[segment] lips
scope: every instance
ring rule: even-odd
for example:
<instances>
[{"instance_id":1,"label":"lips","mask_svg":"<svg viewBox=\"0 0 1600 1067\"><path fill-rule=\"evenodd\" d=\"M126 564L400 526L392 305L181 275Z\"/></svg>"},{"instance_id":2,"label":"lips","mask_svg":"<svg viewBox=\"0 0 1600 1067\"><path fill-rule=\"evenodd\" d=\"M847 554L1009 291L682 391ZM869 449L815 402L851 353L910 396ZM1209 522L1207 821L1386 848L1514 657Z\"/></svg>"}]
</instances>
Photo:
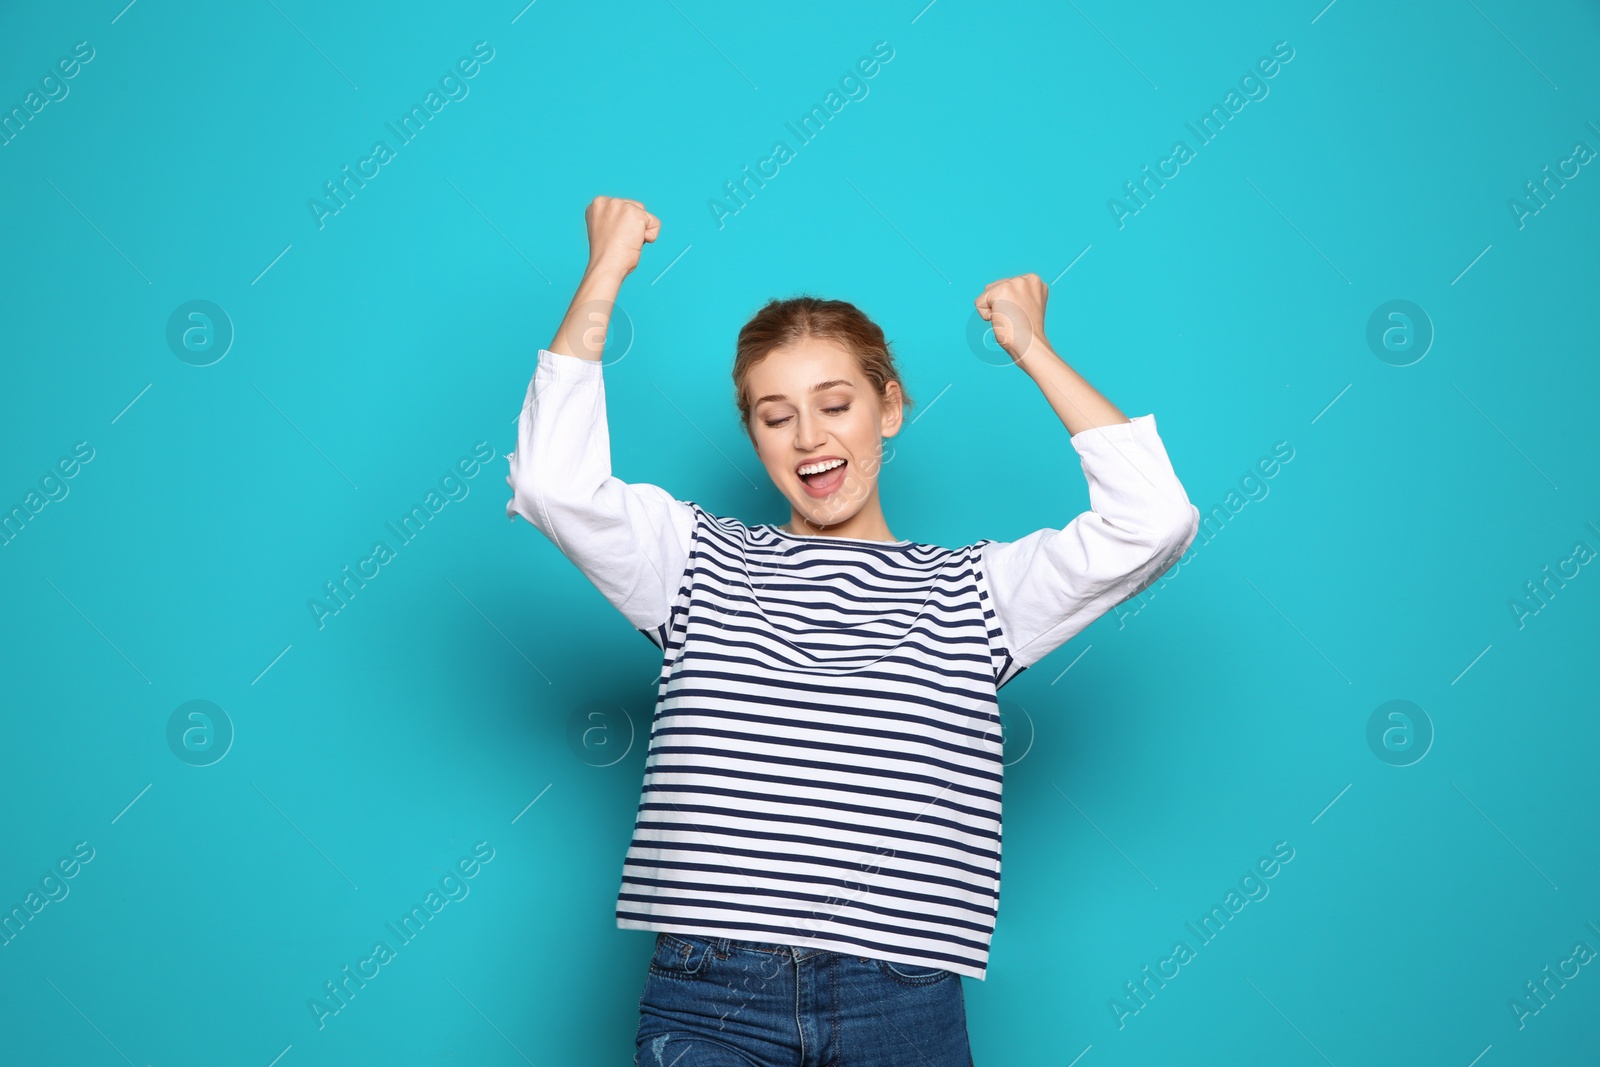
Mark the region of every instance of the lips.
<instances>
[{"instance_id":1,"label":"lips","mask_svg":"<svg viewBox=\"0 0 1600 1067\"><path fill-rule=\"evenodd\" d=\"M808 495L817 499L825 498L840 488L843 484L848 467L848 461L844 461L838 466L819 475L808 477L800 477L800 483ZM804 466L814 463L842 457L822 457L818 459L809 460L796 466Z\"/></svg>"},{"instance_id":2,"label":"lips","mask_svg":"<svg viewBox=\"0 0 1600 1067\"><path fill-rule=\"evenodd\" d=\"M833 455L820 455L822 456L809 457L799 462L795 466L795 470L798 476L799 468L836 460L844 461L845 457Z\"/></svg>"}]
</instances>

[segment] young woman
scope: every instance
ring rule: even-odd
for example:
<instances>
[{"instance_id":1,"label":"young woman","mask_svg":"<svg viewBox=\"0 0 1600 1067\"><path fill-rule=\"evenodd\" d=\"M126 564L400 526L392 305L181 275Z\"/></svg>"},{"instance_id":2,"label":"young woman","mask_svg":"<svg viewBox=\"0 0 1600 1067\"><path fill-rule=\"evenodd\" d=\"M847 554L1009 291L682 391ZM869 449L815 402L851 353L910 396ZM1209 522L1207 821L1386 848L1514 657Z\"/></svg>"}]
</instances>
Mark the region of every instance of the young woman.
<instances>
[{"instance_id":1,"label":"young woman","mask_svg":"<svg viewBox=\"0 0 1600 1067\"><path fill-rule=\"evenodd\" d=\"M1091 511L1009 543L985 539L955 550L893 536L877 493L884 439L898 434L910 403L881 330L850 304L807 297L768 303L740 331L733 371L738 411L756 454L791 509L787 523L750 525L611 473L601 358L611 305L661 223L636 201L599 196L586 209L591 259L565 319L529 382L510 463L508 516L521 515L543 532L664 655L639 807L616 904L617 926L657 933L640 1005L635 1064L678 1067L970 1065L961 977L985 978L1000 885L1002 747L996 690L1162 574L1193 542L1199 517L1173 471L1151 414L1130 420L1059 358L1043 336L1046 286L1033 274L991 283L975 304L1016 366L1037 384L1068 432L1087 478ZM952 489L934 508L971 506ZM983 447L977 436L943 448Z\"/></svg>"}]
</instances>

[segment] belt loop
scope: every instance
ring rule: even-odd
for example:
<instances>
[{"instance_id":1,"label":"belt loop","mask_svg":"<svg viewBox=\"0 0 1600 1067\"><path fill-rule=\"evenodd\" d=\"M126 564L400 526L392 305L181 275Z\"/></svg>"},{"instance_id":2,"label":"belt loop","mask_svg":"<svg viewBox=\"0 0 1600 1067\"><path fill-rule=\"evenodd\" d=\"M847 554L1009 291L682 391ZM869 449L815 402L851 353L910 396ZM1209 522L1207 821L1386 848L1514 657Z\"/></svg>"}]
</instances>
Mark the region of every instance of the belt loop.
<instances>
[{"instance_id":1,"label":"belt loop","mask_svg":"<svg viewBox=\"0 0 1600 1067\"><path fill-rule=\"evenodd\" d=\"M719 937L715 939L715 947L719 959L726 959L730 951L731 940L726 937Z\"/></svg>"}]
</instances>

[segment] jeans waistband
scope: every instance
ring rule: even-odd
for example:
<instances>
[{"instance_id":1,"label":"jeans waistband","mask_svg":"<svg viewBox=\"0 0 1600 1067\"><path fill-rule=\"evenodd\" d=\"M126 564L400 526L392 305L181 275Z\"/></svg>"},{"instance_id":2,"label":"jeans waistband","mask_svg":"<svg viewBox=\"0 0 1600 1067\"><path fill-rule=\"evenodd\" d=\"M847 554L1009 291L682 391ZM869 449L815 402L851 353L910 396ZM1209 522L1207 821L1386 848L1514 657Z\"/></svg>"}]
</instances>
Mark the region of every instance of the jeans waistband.
<instances>
[{"instance_id":1,"label":"jeans waistband","mask_svg":"<svg viewBox=\"0 0 1600 1067\"><path fill-rule=\"evenodd\" d=\"M832 951L808 946L753 941L717 936L705 936L678 934L679 937L697 936L699 940L707 944L720 957L725 958L732 949L741 949L791 957L798 961Z\"/></svg>"}]
</instances>

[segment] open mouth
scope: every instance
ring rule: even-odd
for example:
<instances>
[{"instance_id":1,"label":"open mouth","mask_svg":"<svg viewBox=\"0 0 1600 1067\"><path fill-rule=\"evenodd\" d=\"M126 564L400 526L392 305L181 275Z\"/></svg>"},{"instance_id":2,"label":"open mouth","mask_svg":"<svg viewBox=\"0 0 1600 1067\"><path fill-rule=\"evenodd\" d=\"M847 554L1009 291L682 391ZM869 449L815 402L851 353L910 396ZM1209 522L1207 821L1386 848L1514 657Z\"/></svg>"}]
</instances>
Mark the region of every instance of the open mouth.
<instances>
[{"instance_id":1,"label":"open mouth","mask_svg":"<svg viewBox=\"0 0 1600 1067\"><path fill-rule=\"evenodd\" d=\"M797 474L809 495L816 498L826 497L835 491L843 484L847 467L847 461L840 459L819 461L809 461L798 466ZM803 474L798 471L817 467L822 467L826 469Z\"/></svg>"}]
</instances>

